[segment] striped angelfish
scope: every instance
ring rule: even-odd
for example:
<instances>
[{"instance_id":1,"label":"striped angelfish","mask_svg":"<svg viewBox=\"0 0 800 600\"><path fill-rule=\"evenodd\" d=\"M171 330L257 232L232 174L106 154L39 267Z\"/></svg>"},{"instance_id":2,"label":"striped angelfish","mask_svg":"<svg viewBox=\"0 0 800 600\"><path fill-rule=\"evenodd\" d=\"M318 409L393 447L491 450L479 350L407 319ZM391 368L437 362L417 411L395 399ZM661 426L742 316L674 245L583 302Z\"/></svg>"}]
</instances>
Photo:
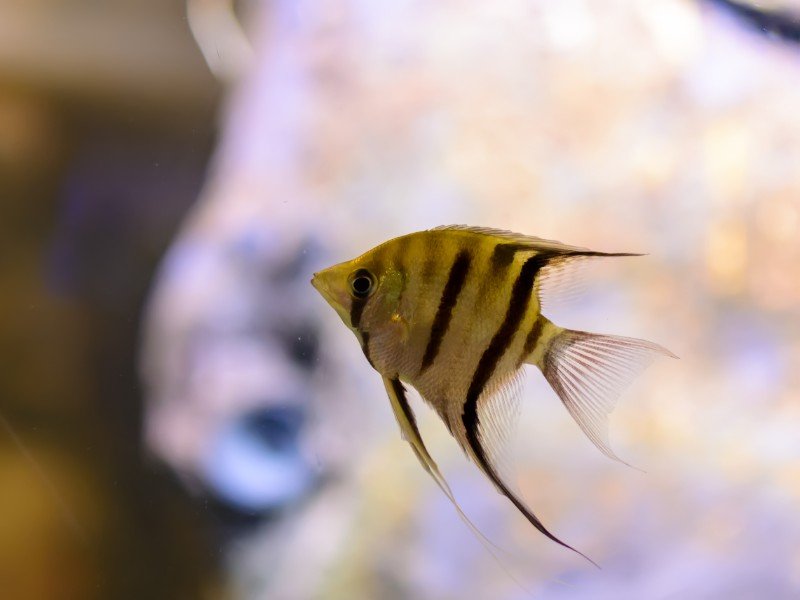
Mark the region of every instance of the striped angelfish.
<instances>
[{"instance_id":1,"label":"striped angelfish","mask_svg":"<svg viewBox=\"0 0 800 600\"><path fill-rule=\"evenodd\" d=\"M316 273L311 282L355 334L371 366L381 374L400 429L421 463L466 520L451 491L422 440L404 386L411 384L438 414L467 455L540 533L568 548L574 549L550 533L514 490L505 471L502 451L517 414L523 365L536 364L582 430L603 453L619 461L608 444L608 416L621 390L657 355L673 355L654 343L630 338L596 334L562 328L541 315L542 296L571 262L589 257L636 256L631 254L597 252L556 242L488 228L445 226L392 239L352 260Z\"/></svg>"}]
</instances>

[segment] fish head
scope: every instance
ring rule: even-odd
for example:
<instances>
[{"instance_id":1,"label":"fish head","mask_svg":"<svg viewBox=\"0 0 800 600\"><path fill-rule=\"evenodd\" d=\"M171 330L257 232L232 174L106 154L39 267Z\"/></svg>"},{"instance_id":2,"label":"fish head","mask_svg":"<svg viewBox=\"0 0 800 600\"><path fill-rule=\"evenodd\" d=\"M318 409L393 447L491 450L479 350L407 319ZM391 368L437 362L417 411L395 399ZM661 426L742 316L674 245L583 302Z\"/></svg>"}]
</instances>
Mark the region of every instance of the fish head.
<instances>
[{"instance_id":1,"label":"fish head","mask_svg":"<svg viewBox=\"0 0 800 600\"><path fill-rule=\"evenodd\" d=\"M380 259L365 255L356 259L335 265L314 274L311 283L323 297L334 309L345 324L354 331L374 331L390 323L390 318L396 309L402 284L403 275L393 268L386 266Z\"/></svg>"}]
</instances>

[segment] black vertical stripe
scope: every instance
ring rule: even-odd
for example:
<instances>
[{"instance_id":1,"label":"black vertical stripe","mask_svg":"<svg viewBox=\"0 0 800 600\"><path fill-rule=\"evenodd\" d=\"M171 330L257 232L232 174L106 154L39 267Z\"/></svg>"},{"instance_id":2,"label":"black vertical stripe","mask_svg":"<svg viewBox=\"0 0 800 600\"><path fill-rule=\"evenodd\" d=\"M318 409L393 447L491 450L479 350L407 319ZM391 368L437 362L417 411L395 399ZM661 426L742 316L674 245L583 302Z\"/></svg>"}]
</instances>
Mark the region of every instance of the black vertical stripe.
<instances>
[{"instance_id":1,"label":"black vertical stripe","mask_svg":"<svg viewBox=\"0 0 800 600\"><path fill-rule=\"evenodd\" d=\"M350 315L351 327L355 329L359 329L363 311L366 304L367 298L361 298L351 297L351 304Z\"/></svg>"},{"instance_id":2,"label":"black vertical stripe","mask_svg":"<svg viewBox=\"0 0 800 600\"><path fill-rule=\"evenodd\" d=\"M477 401L484 387L491 377L497 365L511 343L529 305L535 278L540 269L547 263L550 255L537 254L529 259L524 263L512 289L510 302L503 322L493 337L489 345L482 355L472 379L467 395L463 418L466 426L470 417L470 424L477 426Z\"/></svg>"},{"instance_id":3,"label":"black vertical stripe","mask_svg":"<svg viewBox=\"0 0 800 600\"><path fill-rule=\"evenodd\" d=\"M434 361L439 351L443 339L448 329L452 317L452 313L465 282L472 262L472 257L468 250L463 250L458 253L449 273L431 329L429 339L422 359L421 372L428 368Z\"/></svg>"},{"instance_id":4,"label":"black vertical stripe","mask_svg":"<svg viewBox=\"0 0 800 600\"><path fill-rule=\"evenodd\" d=\"M541 522L505 485L488 462L479 437L479 419L477 411L477 403L482 392L511 343L515 332L524 317L529 304L535 278L541 268L546 265L551 255L539 254L528 259L524 264L513 286L510 303L503 322L481 357L468 390L462 418L467 440L479 466L500 490L538 531L557 543L579 554L597 566L593 561L549 532ZM535 333L535 338L540 334L541 327L534 327L525 342Z\"/></svg>"},{"instance_id":5,"label":"black vertical stripe","mask_svg":"<svg viewBox=\"0 0 800 600\"><path fill-rule=\"evenodd\" d=\"M402 281L401 288L399 292L397 300L398 306L400 306L407 287L408 279L406 265L406 258L412 240L411 236L404 236L397 239L395 248L393 253L392 262L394 269L400 274Z\"/></svg>"},{"instance_id":6,"label":"black vertical stripe","mask_svg":"<svg viewBox=\"0 0 800 600\"><path fill-rule=\"evenodd\" d=\"M366 358L371 367L376 368L371 358L370 354L369 341L370 337L368 332L362 330L358 330L361 336L361 348Z\"/></svg>"},{"instance_id":7,"label":"black vertical stripe","mask_svg":"<svg viewBox=\"0 0 800 600\"><path fill-rule=\"evenodd\" d=\"M516 252L523 250L531 250L530 246L514 243L501 242L495 245L490 260L492 272L501 272L507 268L513 261Z\"/></svg>"},{"instance_id":8,"label":"black vertical stripe","mask_svg":"<svg viewBox=\"0 0 800 600\"><path fill-rule=\"evenodd\" d=\"M541 335L544 323L544 319L537 315L530 330L527 335L525 340L524 345L517 362L517 367L521 366L525 360L534 350Z\"/></svg>"},{"instance_id":9,"label":"black vertical stripe","mask_svg":"<svg viewBox=\"0 0 800 600\"><path fill-rule=\"evenodd\" d=\"M478 435L479 418L477 412L477 405L480 395L494 372L497 365L508 348L529 304L535 278L540 269L545 265L549 257L548 255L536 254L524 263L512 289L510 302L503 322L480 358L466 396L462 418L470 445L480 461L485 462Z\"/></svg>"},{"instance_id":10,"label":"black vertical stripe","mask_svg":"<svg viewBox=\"0 0 800 600\"><path fill-rule=\"evenodd\" d=\"M363 298L351 297L351 304L350 315L351 327L355 329L360 337L362 350L369 364L375 368L370 356L369 343L369 333L362 329L360 325L364 308L367 302L368 298Z\"/></svg>"}]
</instances>

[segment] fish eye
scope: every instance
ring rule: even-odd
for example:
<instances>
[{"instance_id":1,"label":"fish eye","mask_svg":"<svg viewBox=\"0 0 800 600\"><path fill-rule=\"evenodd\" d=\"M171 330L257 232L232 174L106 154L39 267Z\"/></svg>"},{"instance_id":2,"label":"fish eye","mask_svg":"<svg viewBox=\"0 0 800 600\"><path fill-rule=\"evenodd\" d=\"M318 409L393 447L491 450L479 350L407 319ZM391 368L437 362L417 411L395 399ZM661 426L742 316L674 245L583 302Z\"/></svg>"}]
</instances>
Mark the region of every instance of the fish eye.
<instances>
[{"instance_id":1,"label":"fish eye","mask_svg":"<svg viewBox=\"0 0 800 600\"><path fill-rule=\"evenodd\" d=\"M352 295L358 298L365 298L371 294L374 289L375 280L372 274L365 269L359 269L352 274L350 278L350 286Z\"/></svg>"}]
</instances>

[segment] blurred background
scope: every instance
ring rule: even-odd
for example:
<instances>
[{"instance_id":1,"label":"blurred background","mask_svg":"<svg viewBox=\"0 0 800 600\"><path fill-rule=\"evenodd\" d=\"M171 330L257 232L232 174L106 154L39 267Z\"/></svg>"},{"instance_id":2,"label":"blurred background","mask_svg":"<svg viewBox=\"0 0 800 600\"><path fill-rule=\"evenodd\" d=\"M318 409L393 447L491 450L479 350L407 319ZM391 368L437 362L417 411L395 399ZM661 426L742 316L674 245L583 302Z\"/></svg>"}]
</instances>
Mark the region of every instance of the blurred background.
<instances>
[{"instance_id":1,"label":"blurred background","mask_svg":"<svg viewBox=\"0 0 800 600\"><path fill-rule=\"evenodd\" d=\"M710 0L513 0L428 3L288 0L3 0L0 13L0 597L6 599L171 598L525 598L635 599L799 597L800 578L800 2ZM641 259L597 263L584 272L585 292L547 315L565 326L656 340L682 358L656 364L626 393L612 419L611 439L618 453L645 473L606 460L584 437L537 371L529 373L514 453L522 491L548 528L602 565L602 571L542 537L468 464L440 422L414 397L423 435L467 513L502 551L503 567L476 540L400 438L381 384L350 333L307 282L315 269L348 259L399 234L447 223L490 225L601 250L649 253Z\"/></svg>"}]
</instances>

